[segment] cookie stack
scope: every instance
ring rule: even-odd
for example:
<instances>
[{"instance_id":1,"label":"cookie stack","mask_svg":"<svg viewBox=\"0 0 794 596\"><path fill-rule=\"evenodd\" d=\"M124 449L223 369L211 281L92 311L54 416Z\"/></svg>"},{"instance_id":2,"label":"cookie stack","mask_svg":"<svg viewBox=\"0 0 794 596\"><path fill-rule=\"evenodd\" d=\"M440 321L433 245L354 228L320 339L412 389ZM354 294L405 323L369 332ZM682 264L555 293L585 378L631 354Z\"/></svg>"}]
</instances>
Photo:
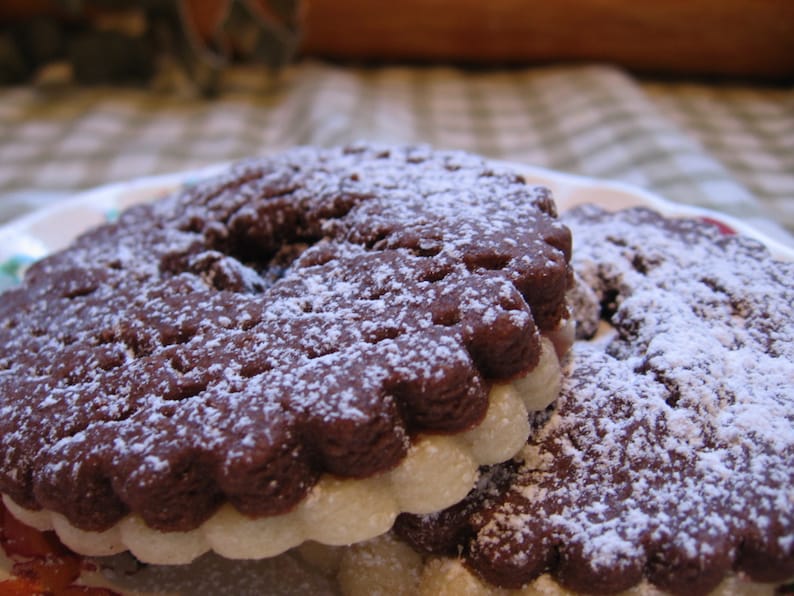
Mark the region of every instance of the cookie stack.
<instances>
[{"instance_id":1,"label":"cookie stack","mask_svg":"<svg viewBox=\"0 0 794 596\"><path fill-rule=\"evenodd\" d=\"M6 508L30 527L53 530L74 551L95 557L129 551L141 562L185 565L208 551L230 560L287 557L292 570L300 557L345 594L450 594L671 592L681 594L769 590L794 576L794 266L773 260L761 245L698 219L669 219L643 208L612 213L587 205L559 216L548 190L528 185L521 176L468 154L413 147L352 146L326 150L303 148L236 164L225 174L148 205L137 206L30 268L22 285L0 296L0 488Z\"/></svg>"},{"instance_id":2,"label":"cookie stack","mask_svg":"<svg viewBox=\"0 0 794 596\"><path fill-rule=\"evenodd\" d=\"M233 558L269 558L308 540L334 545L355 543L388 531L399 513L426 514L457 503L475 486L480 466L509 460L523 447L530 432L527 411L542 410L558 396L561 357L572 341L566 294L572 282L570 233L557 219L550 193L468 155L409 148L353 146L335 150L297 149L275 157L240 163L222 176L155 203L134 208L30 268L21 286L3 295L0 305L0 487L6 506L22 521L41 529L53 528L65 544L84 555L108 555L128 549L141 561L164 564L187 563L208 550Z\"/></svg>"}]
</instances>

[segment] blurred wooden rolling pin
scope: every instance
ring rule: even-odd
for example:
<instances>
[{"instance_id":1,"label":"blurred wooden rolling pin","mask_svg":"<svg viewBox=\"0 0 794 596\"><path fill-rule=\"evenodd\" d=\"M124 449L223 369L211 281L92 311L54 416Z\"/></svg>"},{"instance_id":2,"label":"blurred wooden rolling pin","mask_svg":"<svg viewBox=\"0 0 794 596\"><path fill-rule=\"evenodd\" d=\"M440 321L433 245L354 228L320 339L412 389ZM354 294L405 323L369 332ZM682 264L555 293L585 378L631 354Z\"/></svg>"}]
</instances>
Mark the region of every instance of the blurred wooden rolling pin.
<instances>
[{"instance_id":1,"label":"blurred wooden rolling pin","mask_svg":"<svg viewBox=\"0 0 794 596\"><path fill-rule=\"evenodd\" d=\"M366 0L305 0L303 10L303 54L340 59L468 63L477 65L506 64L527 64L596 61L620 64L635 72L674 75L711 75L772 80L794 80L794 0L650 0L635 2L627 0L494 0L405 0L391 4Z\"/></svg>"},{"instance_id":2,"label":"blurred wooden rolling pin","mask_svg":"<svg viewBox=\"0 0 794 596\"><path fill-rule=\"evenodd\" d=\"M211 36L233 1L242 3L248 11L271 11L278 6L291 10L300 7L301 55L346 60L385 62L455 63L488 66L580 62L603 62L617 64L642 74L723 76L786 82L794 81L794 0L403 0L399 2L374 2L370 0L179 0L192 16L199 35ZM25 17L64 16L64 4L57 0L0 0L0 26ZM134 2L84 1L89 13L129 8Z\"/></svg>"}]
</instances>

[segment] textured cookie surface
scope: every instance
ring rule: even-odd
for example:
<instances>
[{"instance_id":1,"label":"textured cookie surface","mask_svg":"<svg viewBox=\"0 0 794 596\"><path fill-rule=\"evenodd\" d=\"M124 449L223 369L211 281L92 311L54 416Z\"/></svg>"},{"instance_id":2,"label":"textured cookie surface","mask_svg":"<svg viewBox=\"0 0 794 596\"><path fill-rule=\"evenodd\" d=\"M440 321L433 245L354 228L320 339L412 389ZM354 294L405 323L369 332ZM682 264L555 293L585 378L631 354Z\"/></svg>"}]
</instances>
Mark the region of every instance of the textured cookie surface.
<instances>
[{"instance_id":1,"label":"textured cookie surface","mask_svg":"<svg viewBox=\"0 0 794 596\"><path fill-rule=\"evenodd\" d=\"M486 415L490 382L511 379L533 369L541 355L541 333L554 330L566 313L565 294L570 282L570 233L556 219L549 192L528 186L514 174L495 172L475 157L420 148L383 149L363 147L330 150L296 149L276 157L239 163L226 175L159 202L125 211L117 222L81 236L73 246L32 266L22 286L0 297L0 490L23 508L56 511L77 528L101 532L133 511L152 528L180 532L196 528L225 503L250 516L271 516L291 511L324 473L361 479L394 467L406 455L417 433L456 433L472 428Z\"/></svg>"},{"instance_id":2,"label":"textured cookie surface","mask_svg":"<svg viewBox=\"0 0 794 596\"><path fill-rule=\"evenodd\" d=\"M558 404L515 461L498 467L467 500L440 515L399 517L395 531L421 551L453 556L462 551L466 565L493 585L516 588L547 572L565 587L584 592L619 592L646 581L671 592L691 594L709 592L734 570L761 582L781 582L794 576L794 264L774 262L757 243L722 233L700 222L665 220L650 211L638 209L612 214L587 206L562 217L574 234L574 269L581 279L574 306L585 334L596 332L599 316L613 328L594 340L581 339L573 346Z\"/></svg>"}]
</instances>

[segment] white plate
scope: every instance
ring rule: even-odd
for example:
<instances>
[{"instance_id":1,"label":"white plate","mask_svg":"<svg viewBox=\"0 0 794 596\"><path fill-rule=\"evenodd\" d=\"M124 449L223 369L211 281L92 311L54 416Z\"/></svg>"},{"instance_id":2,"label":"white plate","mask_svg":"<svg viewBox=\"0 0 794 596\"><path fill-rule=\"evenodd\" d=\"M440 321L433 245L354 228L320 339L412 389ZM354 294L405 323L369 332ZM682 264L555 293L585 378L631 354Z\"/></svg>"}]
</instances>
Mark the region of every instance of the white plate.
<instances>
[{"instance_id":1,"label":"white plate","mask_svg":"<svg viewBox=\"0 0 794 596\"><path fill-rule=\"evenodd\" d=\"M0 228L0 289L16 283L24 268L33 261L64 247L80 233L93 226L112 219L123 209L133 204L156 200L180 188L214 175L226 168L229 164L218 164L199 170L149 177L98 187L22 217ZM540 184L550 188L561 212L581 203L594 203L611 210L640 205L650 207L669 217L699 217L716 221L740 233L754 238L765 244L777 259L794 260L794 250L730 216L705 209L673 203L639 188L624 184L571 175L541 168L496 161L495 165L520 171L530 184Z\"/></svg>"}]
</instances>

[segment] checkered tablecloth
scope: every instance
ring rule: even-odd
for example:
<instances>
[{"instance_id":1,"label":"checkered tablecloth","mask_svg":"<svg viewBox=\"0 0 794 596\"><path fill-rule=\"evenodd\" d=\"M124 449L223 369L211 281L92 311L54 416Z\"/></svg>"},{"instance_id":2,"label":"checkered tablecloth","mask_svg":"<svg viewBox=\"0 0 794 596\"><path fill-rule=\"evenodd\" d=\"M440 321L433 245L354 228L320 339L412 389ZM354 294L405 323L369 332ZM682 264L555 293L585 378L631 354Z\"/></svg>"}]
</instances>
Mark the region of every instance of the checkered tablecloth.
<instances>
[{"instance_id":1,"label":"checkered tablecloth","mask_svg":"<svg viewBox=\"0 0 794 596\"><path fill-rule=\"evenodd\" d=\"M643 187L669 199L725 211L794 246L790 234L794 229L794 90L728 86L641 82L611 66L587 66L495 71L465 71L440 67L351 68L308 62L291 67L275 78L247 71L231 71L219 97L208 101L189 94L137 89L16 88L0 90L0 222L70 195L80 189L145 175L190 169L300 144L327 146L354 140L429 143L440 148L459 148L494 157L600 178L615 179Z\"/></svg>"}]
</instances>

